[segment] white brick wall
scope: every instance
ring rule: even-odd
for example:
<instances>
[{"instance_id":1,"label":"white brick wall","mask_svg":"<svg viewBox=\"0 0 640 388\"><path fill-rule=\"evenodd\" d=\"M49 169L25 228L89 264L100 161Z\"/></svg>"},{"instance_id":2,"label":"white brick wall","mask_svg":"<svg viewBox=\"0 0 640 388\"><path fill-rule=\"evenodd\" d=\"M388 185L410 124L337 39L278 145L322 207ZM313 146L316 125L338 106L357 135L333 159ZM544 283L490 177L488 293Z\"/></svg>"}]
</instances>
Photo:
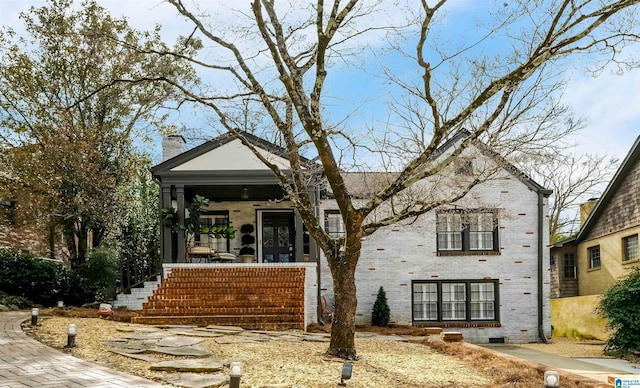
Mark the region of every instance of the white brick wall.
<instances>
[{"instance_id":1,"label":"white brick wall","mask_svg":"<svg viewBox=\"0 0 640 388\"><path fill-rule=\"evenodd\" d=\"M499 228L500 256L436 256L436 221L434 212L427 213L411 225L389 227L379 230L364 240L359 264L356 273L358 304L356 321L360 324L370 324L372 306L380 286L384 286L390 306L392 323L412 324L411 286L413 280L468 280L488 278L499 280L499 312L501 328L457 328L452 330L463 332L466 340L476 342L488 342L489 337L505 337L506 341L515 343L534 342L538 340L537 316L538 216L538 195L514 177L486 182L477 187L459 204L468 207L490 207L499 209ZM546 335L550 335L549 283L548 238L544 237L544 327ZM324 256L321 267L321 292L332 303L333 299L331 275ZM336 207L328 202L322 204L323 209ZM543 236L547 236L547 217L544 221L545 229ZM547 214L546 199L543 214Z\"/></svg>"}]
</instances>

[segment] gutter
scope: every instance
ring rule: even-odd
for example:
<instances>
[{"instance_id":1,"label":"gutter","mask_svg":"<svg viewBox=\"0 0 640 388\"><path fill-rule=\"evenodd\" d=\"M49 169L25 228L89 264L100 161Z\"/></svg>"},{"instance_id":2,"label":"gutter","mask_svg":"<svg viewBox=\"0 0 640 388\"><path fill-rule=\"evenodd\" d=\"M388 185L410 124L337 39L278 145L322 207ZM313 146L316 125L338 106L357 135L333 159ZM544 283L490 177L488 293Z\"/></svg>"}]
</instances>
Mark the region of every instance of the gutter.
<instances>
[{"instance_id":1,"label":"gutter","mask_svg":"<svg viewBox=\"0 0 640 388\"><path fill-rule=\"evenodd\" d=\"M543 222L545 222L543 213L544 209L544 194L542 191L538 191L538 242L537 246L538 250L538 293L537 291L538 299L538 333L540 340L546 344L550 343L544 334L544 321L543 304L544 300L543 293L543 289L544 281L543 283L544 253L544 246L542 237L544 232L544 226Z\"/></svg>"}]
</instances>

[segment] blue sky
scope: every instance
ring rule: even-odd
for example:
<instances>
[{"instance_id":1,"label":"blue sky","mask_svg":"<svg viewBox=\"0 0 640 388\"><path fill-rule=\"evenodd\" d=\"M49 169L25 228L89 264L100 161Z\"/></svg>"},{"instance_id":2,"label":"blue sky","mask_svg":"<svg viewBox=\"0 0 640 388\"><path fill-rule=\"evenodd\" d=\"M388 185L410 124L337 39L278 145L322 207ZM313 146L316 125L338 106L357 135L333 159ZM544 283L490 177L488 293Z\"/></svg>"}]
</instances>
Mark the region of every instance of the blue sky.
<instances>
[{"instance_id":1,"label":"blue sky","mask_svg":"<svg viewBox=\"0 0 640 388\"><path fill-rule=\"evenodd\" d=\"M640 84L640 70L636 69L621 75L614 75L606 70L597 78L587 75L577 66L568 66L566 75L571 77L562 101L572 107L576 115L586 119L586 126L575 139L579 144L575 152L604 153L623 158L640 133L640 93L636 92ZM126 16L133 27L140 29L150 29L154 23L160 23L163 27L163 37L170 43L179 33L185 33L190 30L170 4L164 3L160 0L98 0L105 7L115 16ZM342 86L333 89L336 103L359 108L355 116L364 123L370 122L379 116L385 91L377 85L373 85L357 72L346 72L336 77L337 84ZM31 5L40 6L45 2L32 0L0 0L0 24L9 25L20 31L21 25L18 19L19 12L26 11ZM450 12L470 20L477 15L475 11L478 3L470 0L457 0L452 3L453 7ZM202 123L188 115L184 115L183 124L201 126ZM233 4L238 2L227 0L219 0L215 2L218 10L223 9L225 4ZM634 48L635 52L626 53L640 58L639 48ZM366 103L349 104L350 102L360 100L365 95Z\"/></svg>"}]
</instances>

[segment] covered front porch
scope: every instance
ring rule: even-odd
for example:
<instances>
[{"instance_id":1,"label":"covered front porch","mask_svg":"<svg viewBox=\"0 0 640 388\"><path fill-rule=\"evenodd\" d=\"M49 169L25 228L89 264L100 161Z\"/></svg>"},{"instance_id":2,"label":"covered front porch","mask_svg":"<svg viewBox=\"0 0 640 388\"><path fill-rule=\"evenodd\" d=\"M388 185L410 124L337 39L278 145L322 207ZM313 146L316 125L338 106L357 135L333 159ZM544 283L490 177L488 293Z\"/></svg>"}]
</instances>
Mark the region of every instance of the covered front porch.
<instances>
[{"instance_id":1,"label":"covered front porch","mask_svg":"<svg viewBox=\"0 0 640 388\"><path fill-rule=\"evenodd\" d=\"M236 236L216 238L208 233L193 235L181 228L175 232L165 225L162 229L162 257L164 263L278 263L317 262L317 250L300 217L288 200L284 199L285 193L279 185L234 184L217 186L201 185L162 185L162 207L172 207L176 210L179 225L188 215L188 209L195 196L200 195L210 200L209 205L203 208L199 218L203 226L232 226Z\"/></svg>"},{"instance_id":2,"label":"covered front porch","mask_svg":"<svg viewBox=\"0 0 640 388\"><path fill-rule=\"evenodd\" d=\"M175 210L177 229L165 224L161 231L161 255L164 263L213 263L237 263L241 262L272 263L317 262L319 254L314 243L276 176L245 146L228 134L188 151L177 153L152 169L153 176L160 184L160 207ZM235 231L235 236L224 238L212 238L210 233L189 233L184 222L189 216L189 208L197 195L209 199L209 204L200 210L200 223L205 226L231 226ZM252 138L264 152L265 157L284 172L288 171L289 163L282 151L273 145ZM318 203L318 194L315 187L309 185L308 190L314 202ZM169 139L179 144L185 140L178 136ZM247 252L253 257L243 257Z\"/></svg>"}]
</instances>

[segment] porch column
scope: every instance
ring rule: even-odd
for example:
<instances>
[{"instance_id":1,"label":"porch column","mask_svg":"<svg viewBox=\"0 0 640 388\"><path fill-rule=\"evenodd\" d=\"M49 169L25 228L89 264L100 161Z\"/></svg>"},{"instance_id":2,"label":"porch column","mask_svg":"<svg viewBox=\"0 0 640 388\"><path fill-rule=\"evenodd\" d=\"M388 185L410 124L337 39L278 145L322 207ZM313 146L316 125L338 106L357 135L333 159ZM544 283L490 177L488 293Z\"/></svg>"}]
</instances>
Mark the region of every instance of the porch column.
<instances>
[{"instance_id":1,"label":"porch column","mask_svg":"<svg viewBox=\"0 0 640 388\"><path fill-rule=\"evenodd\" d=\"M295 236L295 241L294 245L295 253L295 261L299 262L303 261L304 247L304 240L303 242L304 235L303 231L304 229L303 225L303 221L298 211L294 211L294 230L296 231Z\"/></svg>"},{"instance_id":2,"label":"porch column","mask_svg":"<svg viewBox=\"0 0 640 388\"><path fill-rule=\"evenodd\" d=\"M171 228L168 226L161 226L160 232L161 234L160 238L161 244L161 256L164 263L171 263L173 255L172 256L173 248L172 243ZM163 208L167 207L171 207L171 185L162 185L161 189L160 202L160 207Z\"/></svg>"},{"instance_id":3,"label":"porch column","mask_svg":"<svg viewBox=\"0 0 640 388\"><path fill-rule=\"evenodd\" d=\"M184 185L176 185L177 208L177 212L178 224L180 227L177 234L177 262L186 262L185 254L186 250L185 242L186 242L184 229L185 219L185 206L184 189Z\"/></svg>"}]
</instances>

